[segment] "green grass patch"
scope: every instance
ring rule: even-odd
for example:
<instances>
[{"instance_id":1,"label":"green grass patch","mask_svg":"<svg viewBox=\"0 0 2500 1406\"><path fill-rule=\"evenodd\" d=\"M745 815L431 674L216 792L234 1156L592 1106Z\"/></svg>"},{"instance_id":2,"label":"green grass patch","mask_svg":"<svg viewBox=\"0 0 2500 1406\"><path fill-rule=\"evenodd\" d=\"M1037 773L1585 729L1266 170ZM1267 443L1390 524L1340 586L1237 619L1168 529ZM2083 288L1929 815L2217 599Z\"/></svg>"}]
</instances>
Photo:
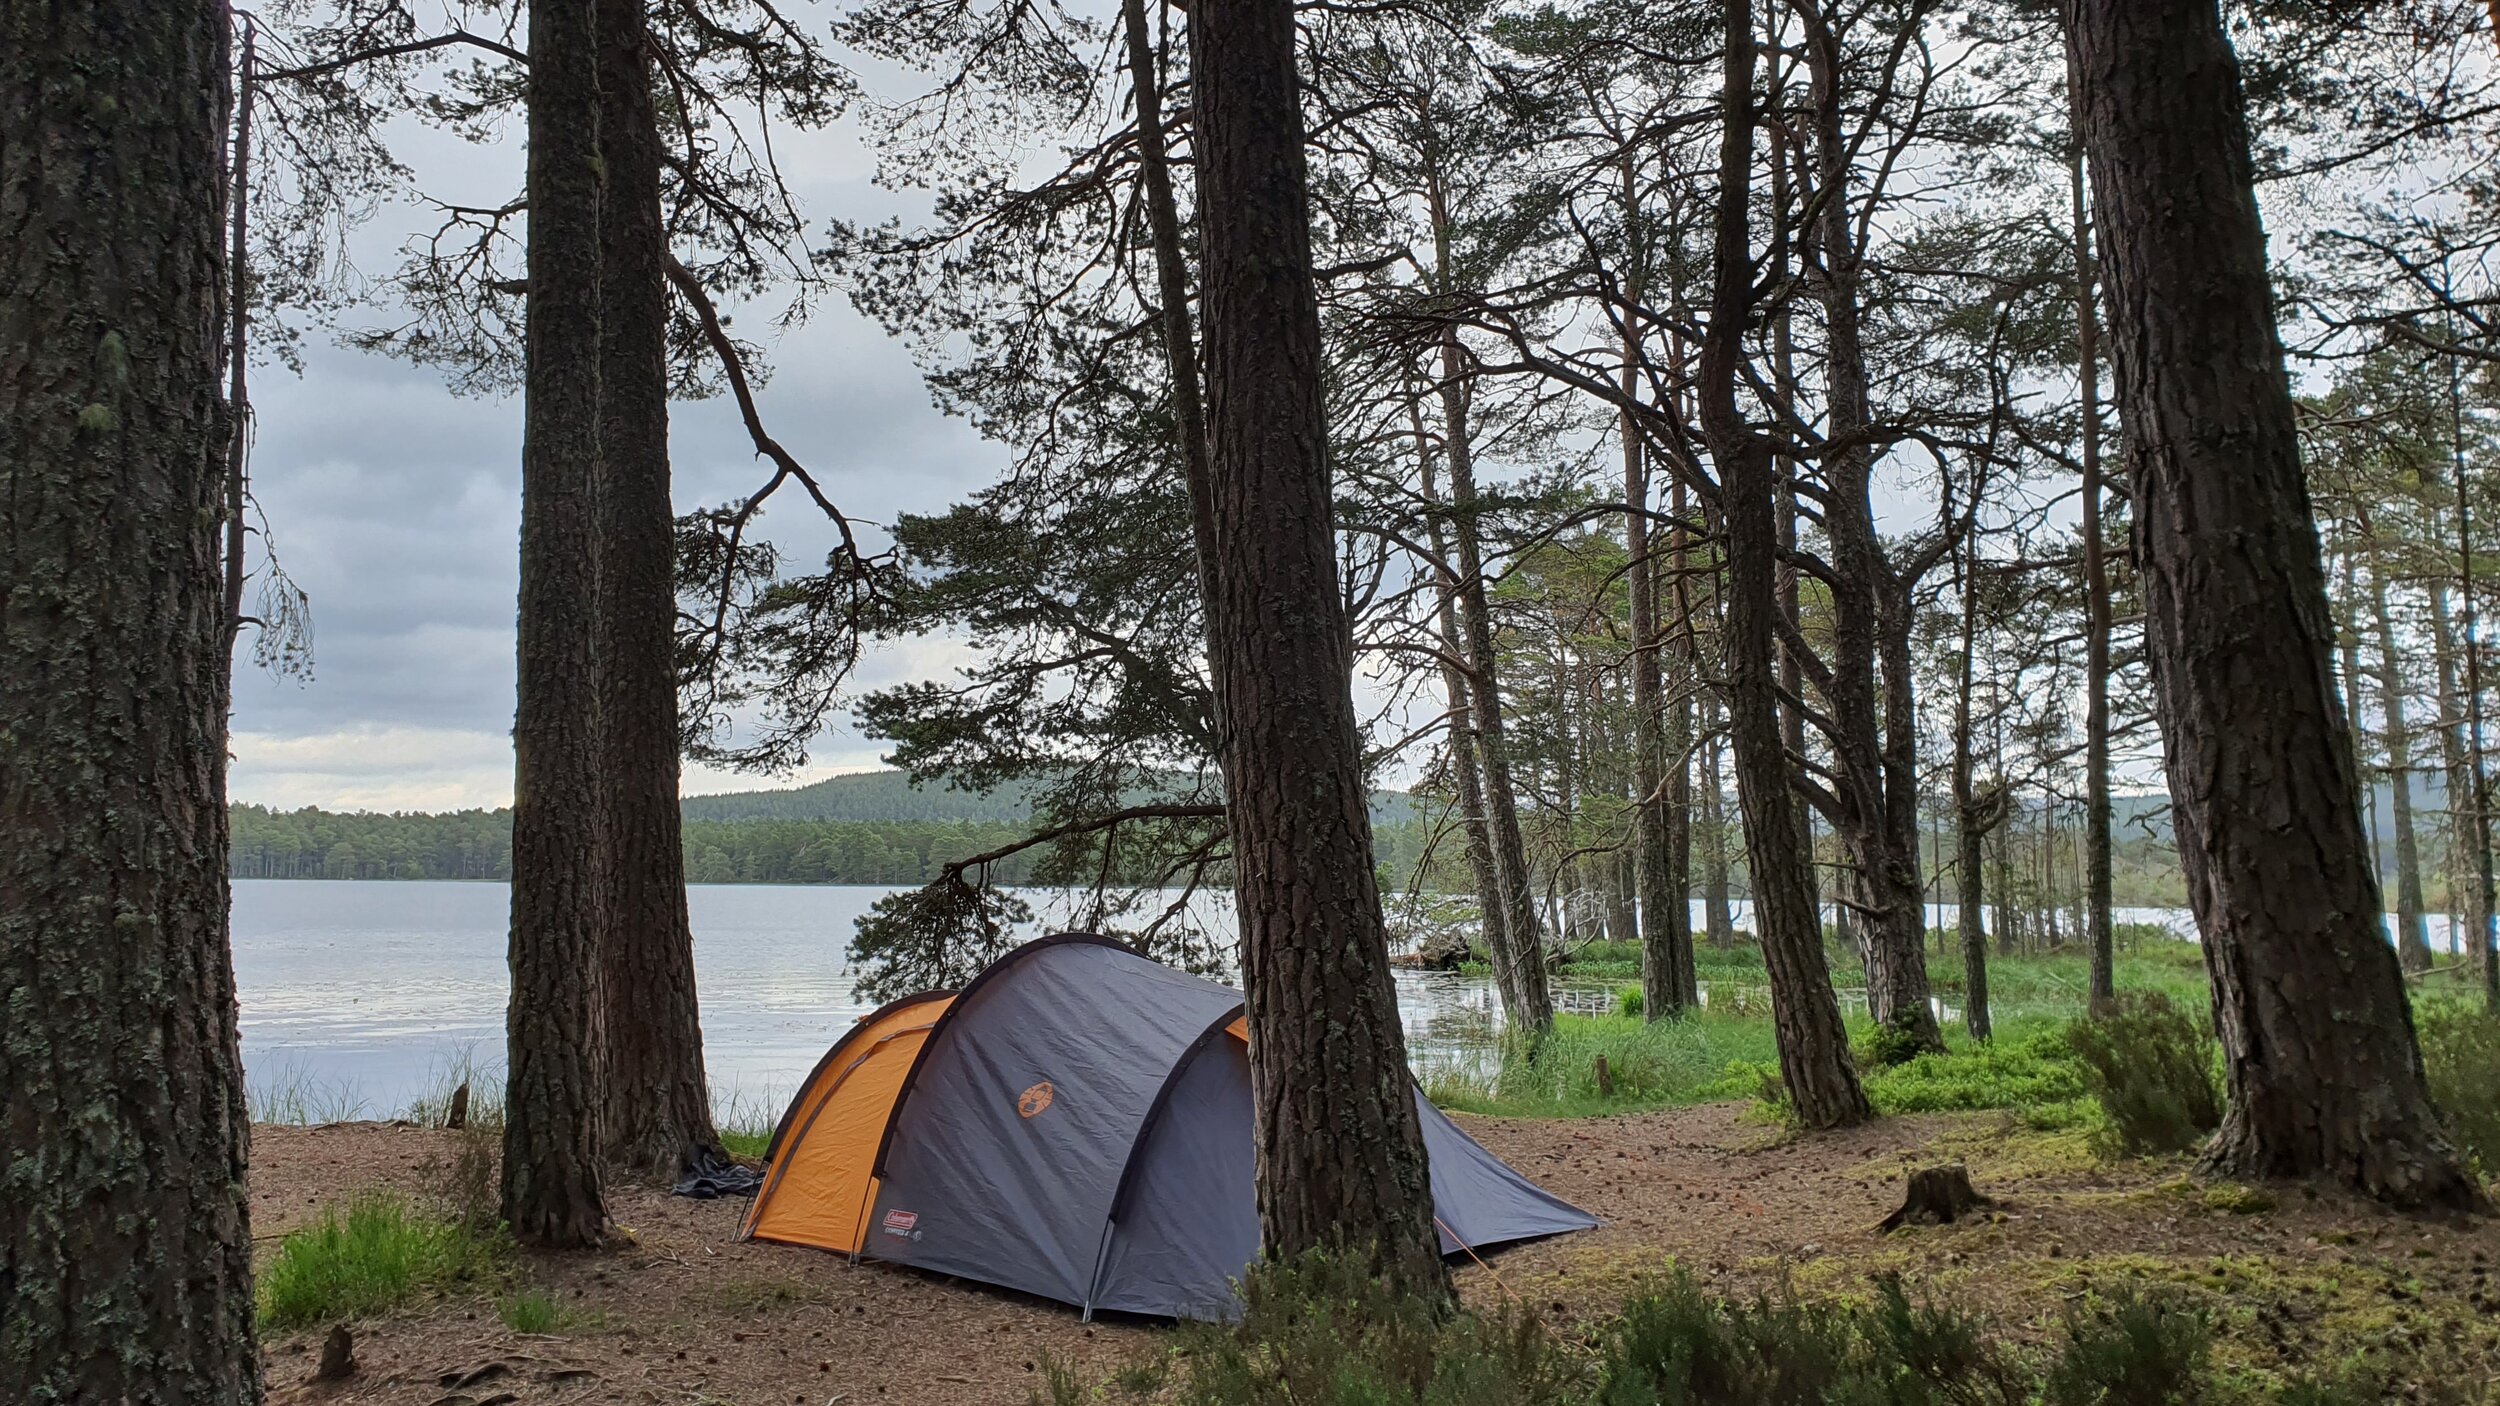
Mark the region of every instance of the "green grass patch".
<instances>
[{"instance_id":1,"label":"green grass patch","mask_svg":"<svg viewBox=\"0 0 2500 1406\"><path fill-rule=\"evenodd\" d=\"M513 1254L501 1235L476 1233L456 1219L425 1212L396 1197L374 1196L325 1210L318 1222L288 1233L257 1276L261 1318L273 1328L294 1328L336 1319L373 1317L391 1313L425 1296L487 1285L507 1272Z\"/></svg>"},{"instance_id":2,"label":"green grass patch","mask_svg":"<svg viewBox=\"0 0 2500 1406\"><path fill-rule=\"evenodd\" d=\"M1462 1067L1427 1068L1423 1086L1436 1105L1497 1116L1568 1117L1750 1097L1759 1091L1758 1067L1776 1062L1775 1036L1767 1020L1700 1012L1675 1021L1648 1022L1624 1016L1558 1017L1553 1032L1532 1047L1521 1041L1505 1043L1497 1069L1489 1073ZM1612 1095L1600 1092L1596 1060L1605 1058Z\"/></svg>"},{"instance_id":3,"label":"green grass patch","mask_svg":"<svg viewBox=\"0 0 2500 1406\"><path fill-rule=\"evenodd\" d=\"M602 1315L585 1313L566 1305L546 1289L532 1287L507 1294L497 1300L498 1316L505 1326L518 1333L544 1336L595 1326Z\"/></svg>"}]
</instances>

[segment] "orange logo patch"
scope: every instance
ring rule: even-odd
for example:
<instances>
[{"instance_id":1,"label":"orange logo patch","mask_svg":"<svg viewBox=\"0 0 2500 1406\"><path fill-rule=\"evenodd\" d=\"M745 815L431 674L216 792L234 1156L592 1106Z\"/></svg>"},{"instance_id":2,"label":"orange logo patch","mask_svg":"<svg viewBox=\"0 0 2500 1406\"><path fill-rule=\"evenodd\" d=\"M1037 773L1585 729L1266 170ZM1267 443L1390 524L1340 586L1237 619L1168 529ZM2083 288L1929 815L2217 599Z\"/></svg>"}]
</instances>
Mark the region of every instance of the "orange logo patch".
<instances>
[{"instance_id":1,"label":"orange logo patch","mask_svg":"<svg viewBox=\"0 0 2500 1406\"><path fill-rule=\"evenodd\" d=\"M1020 1116L1027 1119L1035 1117L1050 1107L1055 1096L1055 1090L1050 1082L1044 1080L1024 1090L1018 1100L1017 1106Z\"/></svg>"}]
</instances>

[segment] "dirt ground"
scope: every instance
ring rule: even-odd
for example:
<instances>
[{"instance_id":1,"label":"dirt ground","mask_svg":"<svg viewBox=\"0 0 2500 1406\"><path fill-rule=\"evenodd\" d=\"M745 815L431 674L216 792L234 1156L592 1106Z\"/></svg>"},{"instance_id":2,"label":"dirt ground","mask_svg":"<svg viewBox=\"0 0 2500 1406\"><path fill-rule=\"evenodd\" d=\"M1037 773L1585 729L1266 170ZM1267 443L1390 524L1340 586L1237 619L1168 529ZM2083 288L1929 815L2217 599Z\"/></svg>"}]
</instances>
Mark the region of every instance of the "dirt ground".
<instances>
[{"instance_id":1,"label":"dirt ground","mask_svg":"<svg viewBox=\"0 0 2500 1406\"><path fill-rule=\"evenodd\" d=\"M1569 1121L1460 1118L1469 1132L1534 1180L1604 1219L1602 1229L1460 1262L1456 1279L1472 1304L1518 1298L1566 1329L1596 1326L1643 1280L1678 1262L1728 1292L1852 1293L1880 1273L1989 1313L2018 1334L2043 1330L2090 1290L2153 1281L2213 1305L2226 1367L2371 1351L2453 1380L2500 1381L2500 1221L2413 1220L2303 1189L2194 1184L2179 1163L2097 1164L2075 1134L2034 1133L1996 1114L1904 1117L1840 1135L1791 1136L1749 1119L1738 1104ZM528 1258L520 1272L570 1310L574 1325L555 1335L517 1335L482 1296L354 1325L358 1373L337 1385L310 1382L324 1330L271 1335L265 1345L273 1401L431 1406L553 1406L608 1402L706 1406L1024 1403L1048 1353L1104 1369L1154 1348L1163 1330L1147 1322L1081 1324L1074 1310L1000 1291L804 1249L736 1241L743 1202L692 1202L637 1187L614 1190L610 1212L627 1234L610 1252ZM256 1128L251 1185L255 1231L266 1250L323 1206L371 1189L440 1194L456 1151L451 1134L400 1125ZM1898 1204L1910 1168L1958 1160L1998 1206L1977 1221L1882 1234L1874 1226Z\"/></svg>"}]
</instances>

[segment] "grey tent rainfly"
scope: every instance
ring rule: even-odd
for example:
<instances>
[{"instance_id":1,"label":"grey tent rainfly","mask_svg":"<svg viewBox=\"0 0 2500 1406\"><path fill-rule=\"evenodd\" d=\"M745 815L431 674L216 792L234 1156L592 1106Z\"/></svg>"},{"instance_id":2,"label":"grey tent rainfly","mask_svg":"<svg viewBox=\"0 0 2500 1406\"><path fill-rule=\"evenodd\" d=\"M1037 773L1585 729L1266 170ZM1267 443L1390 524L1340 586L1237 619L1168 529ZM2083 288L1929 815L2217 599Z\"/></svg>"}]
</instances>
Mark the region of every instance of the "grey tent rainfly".
<instances>
[{"instance_id":1,"label":"grey tent rainfly","mask_svg":"<svg viewBox=\"0 0 2500 1406\"><path fill-rule=\"evenodd\" d=\"M1241 991L1160 965L1105 937L1072 934L1042 938L1004 956L957 992L932 992L898 1001L863 1019L828 1052L791 1104L769 1145L765 1180L741 1231L746 1237L852 1253L1018 1290L1096 1310L1222 1321L1240 1312L1234 1285L1258 1253L1249 1057ZM1471 1139L1417 1091L1442 1250L1447 1255L1594 1227L1595 1219L1538 1188Z\"/></svg>"}]
</instances>

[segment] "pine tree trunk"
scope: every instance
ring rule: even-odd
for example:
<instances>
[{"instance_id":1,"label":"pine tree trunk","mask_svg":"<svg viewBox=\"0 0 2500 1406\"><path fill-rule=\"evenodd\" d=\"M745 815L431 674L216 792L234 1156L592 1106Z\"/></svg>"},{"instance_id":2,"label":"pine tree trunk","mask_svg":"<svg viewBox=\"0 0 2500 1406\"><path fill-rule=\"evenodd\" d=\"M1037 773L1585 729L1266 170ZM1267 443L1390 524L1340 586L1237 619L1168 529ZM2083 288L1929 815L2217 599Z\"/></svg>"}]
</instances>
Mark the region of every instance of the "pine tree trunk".
<instances>
[{"instance_id":1,"label":"pine tree trunk","mask_svg":"<svg viewBox=\"0 0 2500 1406\"><path fill-rule=\"evenodd\" d=\"M2404 708L2408 693L2383 571L2372 571L2372 591L2386 744L2391 785L2398 894L2397 944L2400 963L2410 972L2426 971L2433 964L2427 936L2427 917L2411 788L2411 730Z\"/></svg>"},{"instance_id":2,"label":"pine tree trunk","mask_svg":"<svg viewBox=\"0 0 2500 1406\"><path fill-rule=\"evenodd\" d=\"M1395 1287L1438 1300L1449 1294L1433 1224L1429 1181L1377 892L1360 736L1352 699L1352 640L1337 581L1293 11L1288 0L1196 6L1191 20L1201 218L1213 546L1205 613L1227 795L1251 1039L1259 1213L1265 1254L1281 1258L1330 1247L1365 1253Z\"/></svg>"},{"instance_id":3,"label":"pine tree trunk","mask_svg":"<svg viewBox=\"0 0 2500 1406\"><path fill-rule=\"evenodd\" d=\"M1519 998L1512 980L1513 966L1508 960L1490 960L1510 951L1500 879L1483 792L1481 768L1475 741L1471 684L1459 661L1466 656L1456 606L1457 579L1448 566L1449 552L1438 511L1428 514L1429 544L1434 554L1436 605L1447 719L1451 769L1461 810L1466 854L1478 902L1481 930L1505 1013L1515 1018ZM1433 468L1418 413L1416 428L1423 499L1429 508L1439 503Z\"/></svg>"},{"instance_id":4,"label":"pine tree trunk","mask_svg":"<svg viewBox=\"0 0 2500 1406\"><path fill-rule=\"evenodd\" d=\"M608 1068L601 1085L608 1156L641 1177L672 1179L699 1153L721 1154L706 1077L683 859L675 640L675 520L670 491L667 251L661 213L661 146L651 83L649 25L640 5L603 0L599 7L601 206L600 634L607 818L609 920L604 949Z\"/></svg>"},{"instance_id":5,"label":"pine tree trunk","mask_svg":"<svg viewBox=\"0 0 2500 1406\"><path fill-rule=\"evenodd\" d=\"M1956 820L1958 895L1958 934L1965 974L1964 1027L1972 1039L1985 1040L1993 1037L1988 987L1988 937L1985 924L1984 839L1992 819L1983 807L1975 781L1975 720L1973 711L1977 617L1977 552L1966 542L1963 549L1959 658L1957 662L1953 733L1952 786Z\"/></svg>"},{"instance_id":6,"label":"pine tree trunk","mask_svg":"<svg viewBox=\"0 0 2500 1406\"><path fill-rule=\"evenodd\" d=\"M2458 652L2446 581L2434 581L2428 590L2436 679L2439 692L2439 738L2442 756L2448 819L2443 862L2450 893L2452 950L2471 961L2474 949L2467 944L2467 935L2484 931L2488 918L2480 910L2475 827L2470 816L2474 786L2466 761L2465 716L2456 657Z\"/></svg>"},{"instance_id":7,"label":"pine tree trunk","mask_svg":"<svg viewBox=\"0 0 2500 1406\"><path fill-rule=\"evenodd\" d=\"M1689 906L1682 901L1674 867L1670 800L1665 782L1668 743L1663 730L1662 635L1656 599L1657 569L1651 560L1649 475L1642 440L1628 409L1620 418L1625 488L1635 806L1633 814L1634 846L1641 925L1641 973L1644 1019L1667 1019L1684 1011L1684 995L1677 980L1679 965L1678 937L1690 948ZM1639 395L1635 341L1627 335L1621 388L1628 399ZM1630 171L1626 171L1626 201L1633 204Z\"/></svg>"},{"instance_id":8,"label":"pine tree trunk","mask_svg":"<svg viewBox=\"0 0 2500 1406\"><path fill-rule=\"evenodd\" d=\"M0 369L0 843L0 1401L216 1406L262 1400L244 1178L248 1131L228 933L226 766L228 688L221 535L231 421L218 393L221 299L220 130L228 115L228 12L198 0L99 0L99 4L0 6Z\"/></svg>"},{"instance_id":9,"label":"pine tree trunk","mask_svg":"<svg viewBox=\"0 0 2500 1406\"><path fill-rule=\"evenodd\" d=\"M2079 146L2071 155L2069 165L2073 250L2076 267L2076 316L2081 393L2082 527L2087 620L2086 683L2085 921L2090 947L2089 1008L2101 1011L2114 999L2114 959L2109 697L2111 614L2101 516L2103 483L2096 274L2094 270L2083 155Z\"/></svg>"},{"instance_id":10,"label":"pine tree trunk","mask_svg":"<svg viewBox=\"0 0 2500 1406\"><path fill-rule=\"evenodd\" d=\"M2182 860L2207 959L2226 1063L2229 1106L2206 1163L2233 1176L2326 1176L2398 1204L2471 1205L2482 1198L2444 1138L2427 1096L2409 1010L2360 825L2355 765L2333 683L2324 573L2301 468L2252 177L2237 69L2214 5L2078 0L2070 38L2111 295L2112 338L2130 467L2148 641Z\"/></svg>"},{"instance_id":11,"label":"pine tree trunk","mask_svg":"<svg viewBox=\"0 0 2500 1406\"><path fill-rule=\"evenodd\" d=\"M1825 692L1836 728L1832 740L1845 834L1857 871L1857 897L1865 905L1863 942L1870 1013L1923 1048L1943 1049L1932 1010L1924 957L1924 919L1916 840L1914 727L1909 693L1907 594L1897 588L1878 535L1871 500L1871 450L1862 438L1871 412L1860 324L1860 262L1854 213L1845 191L1851 148L1842 129L1841 57L1836 37L1819 12L1803 8L1816 128L1819 187L1815 238L1826 327L1827 435L1836 445L1823 462L1827 493L1823 516L1832 559L1833 644Z\"/></svg>"},{"instance_id":12,"label":"pine tree trunk","mask_svg":"<svg viewBox=\"0 0 2500 1406\"><path fill-rule=\"evenodd\" d=\"M1748 202L1756 115L1752 87L1755 52L1753 0L1723 0L1724 77L1720 106L1723 120L1710 313L1701 359L1701 410L1705 439L1719 475L1727 554L1725 667L1740 800L1748 839L1755 918L1770 983L1783 1079L1800 1121L1810 1129L1855 1125L1873 1116L1857 1078L1822 948L1781 725L1775 674L1778 544L1775 498L1779 487L1769 445L1745 424L1736 394L1744 328L1754 310Z\"/></svg>"},{"instance_id":13,"label":"pine tree trunk","mask_svg":"<svg viewBox=\"0 0 2500 1406\"><path fill-rule=\"evenodd\" d=\"M606 925L605 800L596 640L601 337L599 272L601 255L597 30L591 0L543 0L530 8L528 308L512 860L507 1115L502 1174L503 1214L514 1235L528 1245L595 1246L607 1225L600 1178L605 989L601 935Z\"/></svg>"},{"instance_id":14,"label":"pine tree trunk","mask_svg":"<svg viewBox=\"0 0 2500 1406\"><path fill-rule=\"evenodd\" d=\"M1730 892L1730 861L1724 801L1723 735L1716 692L1705 692L1702 700L1704 740L1701 756L1700 818L1703 829L1703 881L1706 932L1713 948L1730 951L1735 945Z\"/></svg>"},{"instance_id":15,"label":"pine tree trunk","mask_svg":"<svg viewBox=\"0 0 2500 1406\"><path fill-rule=\"evenodd\" d=\"M1453 536L1457 547L1460 618L1466 637L1478 756L1482 767L1488 824L1502 896L1501 934L1509 948L1492 953L1497 970L1507 970L1516 1002L1510 1013L1515 1027L1537 1035L1551 1029L1553 1019L1532 875L1527 860L1510 764L1488 590L1481 550L1480 508L1473 471L1463 358L1454 327L1442 338L1440 391L1446 461L1451 475Z\"/></svg>"}]
</instances>

